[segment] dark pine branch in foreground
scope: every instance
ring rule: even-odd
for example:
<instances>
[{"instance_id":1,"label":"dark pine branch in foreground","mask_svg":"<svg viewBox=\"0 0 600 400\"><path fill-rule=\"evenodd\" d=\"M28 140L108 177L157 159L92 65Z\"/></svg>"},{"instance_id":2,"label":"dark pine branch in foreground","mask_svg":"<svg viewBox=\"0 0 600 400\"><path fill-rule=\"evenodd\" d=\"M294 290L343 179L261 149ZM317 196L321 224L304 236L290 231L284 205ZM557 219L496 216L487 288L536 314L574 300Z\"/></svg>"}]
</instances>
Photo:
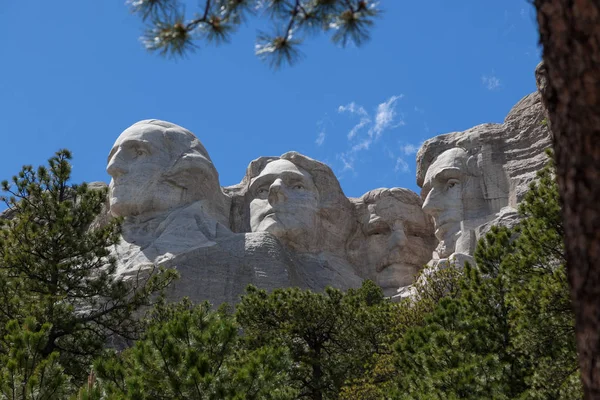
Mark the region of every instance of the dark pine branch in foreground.
<instances>
[{"instance_id":1,"label":"dark pine branch in foreground","mask_svg":"<svg viewBox=\"0 0 600 400\"><path fill-rule=\"evenodd\" d=\"M129 7L148 25L141 39L147 49L168 57L181 57L195 50L200 42L212 43L217 45L228 42L237 28L251 16L265 17L272 23L273 29L269 32L258 32L254 54L269 63L271 67L278 68L285 64L291 65L301 57L299 47L304 37L318 33L332 33L331 38L334 43L343 47L351 43L359 47L370 38L370 29L374 22L374 18L381 13L376 2L369 0L204 0L194 14L186 13L183 2L176 0L128 0Z\"/></svg>"}]
</instances>

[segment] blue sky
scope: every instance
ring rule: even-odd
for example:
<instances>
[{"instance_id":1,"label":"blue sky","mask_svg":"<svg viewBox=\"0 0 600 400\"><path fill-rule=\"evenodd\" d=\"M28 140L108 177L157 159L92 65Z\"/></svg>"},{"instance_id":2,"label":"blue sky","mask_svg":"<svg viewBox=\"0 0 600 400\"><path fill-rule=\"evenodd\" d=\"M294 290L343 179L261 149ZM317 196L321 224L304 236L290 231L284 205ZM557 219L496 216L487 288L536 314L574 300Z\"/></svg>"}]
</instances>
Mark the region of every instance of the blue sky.
<instances>
[{"instance_id":1,"label":"blue sky","mask_svg":"<svg viewBox=\"0 0 600 400\"><path fill-rule=\"evenodd\" d=\"M165 119L188 128L202 140L218 170L222 186L239 183L250 160L263 155L279 155L291 149L328 163L336 173L347 196L356 197L376 187L406 187L415 190L415 153L422 141L439 134L462 130L486 122L500 122L518 99L535 90L534 69L540 59L534 12L527 0L461 0L379 1L385 12L376 22L371 41L362 47L336 48L325 35L307 39L301 49L305 56L296 66L275 72L253 55L256 30L264 27L264 21L249 21L226 46L201 48L186 59L175 62L147 52L138 40L143 24L129 12L123 0L67 0L50 2L46 0L3 0L0 5L0 137L4 156L0 158L0 179L9 179L25 164L40 165L60 147L74 151L74 181L110 181L105 169L107 154L120 132L136 121L149 118Z\"/></svg>"}]
</instances>

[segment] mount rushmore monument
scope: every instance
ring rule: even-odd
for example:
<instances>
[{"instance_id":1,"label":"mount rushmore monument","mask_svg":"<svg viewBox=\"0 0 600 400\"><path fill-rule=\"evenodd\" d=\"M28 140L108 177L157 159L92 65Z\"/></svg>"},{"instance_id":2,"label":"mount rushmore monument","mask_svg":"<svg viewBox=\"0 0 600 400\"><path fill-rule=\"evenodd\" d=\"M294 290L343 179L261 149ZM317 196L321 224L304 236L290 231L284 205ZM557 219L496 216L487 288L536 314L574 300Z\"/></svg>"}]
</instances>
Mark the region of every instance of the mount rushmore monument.
<instances>
[{"instance_id":1,"label":"mount rushmore monument","mask_svg":"<svg viewBox=\"0 0 600 400\"><path fill-rule=\"evenodd\" d=\"M241 182L231 187L221 187L218 173L200 139L184 128L168 122L156 120L141 121L126 129L117 139L108 156L107 170L112 178L109 186L108 215L123 217L122 240L113 250L118 260L118 273L126 278L155 265L178 269L181 277L169 290L168 297L174 300L187 295L195 301L208 300L214 304L237 302L248 283L267 289L294 286L321 291L327 286L345 289L359 286L363 280L370 279L380 285L387 296L397 296L399 288L410 287L425 264L434 267L450 260L468 260L473 254L476 241L494 224L513 225L517 220L516 208L536 173L546 162L544 150L550 146L550 132L545 124L540 96L537 92L527 96L515 105L502 124L483 124L465 131L441 135L426 141L417 153L417 183L422 189L420 195L403 188L375 189L358 198L346 198L335 175L327 165L295 152L289 152L277 157L260 157L250 163Z\"/></svg>"}]
</instances>

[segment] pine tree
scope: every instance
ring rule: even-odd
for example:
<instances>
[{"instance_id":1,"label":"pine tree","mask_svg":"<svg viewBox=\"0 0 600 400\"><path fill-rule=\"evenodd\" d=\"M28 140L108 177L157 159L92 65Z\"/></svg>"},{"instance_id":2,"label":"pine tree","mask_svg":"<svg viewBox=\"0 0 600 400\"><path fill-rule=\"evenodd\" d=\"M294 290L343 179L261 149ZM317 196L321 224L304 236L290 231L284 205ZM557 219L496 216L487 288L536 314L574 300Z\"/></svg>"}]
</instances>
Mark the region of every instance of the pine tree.
<instances>
[{"instance_id":1,"label":"pine tree","mask_svg":"<svg viewBox=\"0 0 600 400\"><path fill-rule=\"evenodd\" d=\"M397 303L390 304L391 309L389 315L384 319L378 321L387 333L386 344L394 343L402 339L408 332L426 324L427 317L434 311L441 299L445 298L450 299L455 298L459 291L458 285L461 271L451 268L428 271L425 279L418 279L414 286L415 291L413 296L404 299ZM395 364L395 354L385 352L374 357L369 366L359 378L350 378L342 388L340 394L340 400L375 400L393 398L398 398L402 395L398 393L396 383L402 372Z\"/></svg>"},{"instance_id":2,"label":"pine tree","mask_svg":"<svg viewBox=\"0 0 600 400\"><path fill-rule=\"evenodd\" d=\"M538 174L539 180L531 188L519 210L524 218L515 230L494 227L478 244L475 254L476 265L466 266L458 296L442 299L423 326L412 329L397 343L399 374L398 392L406 398L578 399L582 396L575 347L574 321L565 274L563 233L557 187L554 179L553 164L551 163Z\"/></svg>"},{"instance_id":3,"label":"pine tree","mask_svg":"<svg viewBox=\"0 0 600 400\"><path fill-rule=\"evenodd\" d=\"M285 384L288 359L284 350L270 347L261 347L252 351L246 351L240 345L240 338L235 320L225 306L213 312L209 303L205 303L195 306L187 299L179 303L168 305L162 304L155 309L146 331L134 347L123 352L98 359L95 364L100 390L109 399L197 399L247 399L284 400L296 398L294 391Z\"/></svg>"},{"instance_id":4,"label":"pine tree","mask_svg":"<svg viewBox=\"0 0 600 400\"><path fill-rule=\"evenodd\" d=\"M155 51L164 56L183 56L196 48L199 41L216 44L228 42L232 34L250 15L259 14L265 15L276 26L273 33L262 32L258 34L255 54L276 68L284 64L293 64L301 55L298 49L303 37L319 31L333 31L332 39L334 43L344 46L350 42L358 46L369 39L373 18L380 13L377 2L368 0L205 0L200 6L200 12L191 17L186 16L183 2L178 0L128 0L131 10L149 24L142 38L146 48L151 51Z\"/></svg>"},{"instance_id":5,"label":"pine tree","mask_svg":"<svg viewBox=\"0 0 600 400\"><path fill-rule=\"evenodd\" d=\"M513 308L512 321L516 347L521 351L523 357L530 366L531 373L527 378L527 389L523 396L533 399L560 398L582 398L574 328L575 322L567 280L565 264L564 232L553 160L538 174L538 182L534 183L520 207L520 213L526 217L518 228L517 251L507 260L508 276L511 282L511 291L507 297Z\"/></svg>"},{"instance_id":6,"label":"pine tree","mask_svg":"<svg viewBox=\"0 0 600 400\"><path fill-rule=\"evenodd\" d=\"M536 10L546 75L542 96L553 132L553 147L556 155L558 184L563 206L562 211L565 233L567 267L577 324L577 337L583 378L586 389L586 399L600 398L600 303L600 236L598 228L600 221L600 186L597 181L600 174L600 98L597 93L600 82L600 3L596 0L533 0Z\"/></svg>"},{"instance_id":7,"label":"pine tree","mask_svg":"<svg viewBox=\"0 0 600 400\"><path fill-rule=\"evenodd\" d=\"M56 351L45 357L40 351L46 347L51 326L47 323L40 325L32 318L27 318L21 325L14 320L7 324L5 337L2 345L7 347L0 351L0 398L8 400L49 400L65 398L71 389L68 377L63 372L63 367L58 363L59 355Z\"/></svg>"},{"instance_id":8,"label":"pine tree","mask_svg":"<svg viewBox=\"0 0 600 400\"><path fill-rule=\"evenodd\" d=\"M85 184L72 186L69 182L71 173L70 151L60 150L48 161L48 167L41 166L36 170L26 165L10 184L5 180L1 185L7 195L2 197L9 208L11 219L0 220L0 342L3 356L13 350L5 337L16 323L28 331L44 334L44 345L38 350L43 358L53 359L59 353L59 361L69 376L74 377L76 382L84 382L93 358L99 354L110 338L117 335L127 339L136 339L141 327L134 313L142 307L152 304L152 295L166 286L174 279L175 273L156 270L150 274L127 281L117 278L115 259L110 256L109 248L119 240L120 220L114 220L102 227L90 229L91 224L100 212L107 196L106 190L92 190ZM34 320L38 327L30 327Z\"/></svg>"},{"instance_id":9,"label":"pine tree","mask_svg":"<svg viewBox=\"0 0 600 400\"><path fill-rule=\"evenodd\" d=\"M278 289L270 293L250 287L237 308L236 317L244 333L247 345L250 349L265 346L281 347L288 350L292 362L289 372L289 384L299 391L299 397L314 399L336 399L345 384L361 377L384 357L391 354L390 335L392 331L391 317L394 306L384 298L380 288L368 280L360 289L349 290L346 294L330 287L322 294L296 288Z\"/></svg>"},{"instance_id":10,"label":"pine tree","mask_svg":"<svg viewBox=\"0 0 600 400\"><path fill-rule=\"evenodd\" d=\"M485 240L479 243L475 256L477 267L466 265L459 296L454 299L444 298L423 326L406 335L399 344L400 358L400 367L403 372L401 388L407 388L408 398L428 398L432 392L438 398L478 398L514 399L520 392L522 371L518 360L512 352L512 340L509 327L510 323L509 317L511 309L504 296L508 283L502 271L502 261L511 250L510 237L507 229L494 229Z\"/></svg>"}]
</instances>

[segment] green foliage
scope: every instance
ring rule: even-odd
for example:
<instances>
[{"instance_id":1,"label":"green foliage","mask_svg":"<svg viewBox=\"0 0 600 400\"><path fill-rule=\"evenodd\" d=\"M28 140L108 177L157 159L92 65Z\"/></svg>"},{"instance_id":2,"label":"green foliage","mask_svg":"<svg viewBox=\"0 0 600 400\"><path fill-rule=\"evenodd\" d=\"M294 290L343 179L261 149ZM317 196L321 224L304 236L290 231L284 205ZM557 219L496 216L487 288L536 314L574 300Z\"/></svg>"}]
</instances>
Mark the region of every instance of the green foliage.
<instances>
[{"instance_id":1,"label":"green foliage","mask_svg":"<svg viewBox=\"0 0 600 400\"><path fill-rule=\"evenodd\" d=\"M173 276L164 272L129 284L114 278L115 264L106 249L118 239L119 220L91 230L90 225L100 211L106 192L66 184L70 174L69 153L63 150L50 160L48 169L25 167L11 185L3 184L13 218L0 223L0 399L106 399L261 399L284 400L301 398L353 400L402 399L577 399L582 397L574 335L574 322L566 279L562 224L552 162L541 171L519 209L524 219L513 229L494 227L477 245L474 265L466 264L463 272L450 268L427 272L416 286L412 297L392 304L370 280L361 287L344 293L329 287L323 294L288 287L268 293L250 286L234 314L225 306L213 311L208 303L193 305L188 299L174 305L160 301L146 319L139 321L132 314L138 307L150 304L150 293L165 286ZM139 339L134 346L119 353L102 349L108 338L113 334ZM94 372L89 373L90 360L101 353L94 363ZM88 376L87 386L74 390Z\"/></svg>"},{"instance_id":2,"label":"green foliage","mask_svg":"<svg viewBox=\"0 0 600 400\"><path fill-rule=\"evenodd\" d=\"M324 32L333 31L332 41L342 46L352 43L359 46L369 39L374 17L380 13L377 2L370 0L205 0L200 6L200 12L195 14L190 18L186 16L182 0L128 0L131 10L148 24L142 39L146 48L151 51L156 51L163 56L176 57L184 56L197 47L196 42L201 41L217 44L228 42L232 34L249 16L257 13L266 16L275 26L274 33L259 32L255 54L277 69L283 64L292 64L299 59L301 55L298 49L303 37L320 31Z\"/></svg>"},{"instance_id":3,"label":"green foliage","mask_svg":"<svg viewBox=\"0 0 600 400\"><path fill-rule=\"evenodd\" d=\"M478 268L466 265L459 296L453 299L447 298L442 299L432 315L428 317L425 325L408 333L398 345L402 356L399 364L404 373L401 384L413 398L426 398L426 393L439 393L441 398L515 398L513 390L520 385L512 379L521 374L520 365L510 352L511 344L508 332L508 315L510 311L502 295L507 290L506 281L499 271L501 260L512 250L506 229L494 229L493 233L480 243L476 255Z\"/></svg>"},{"instance_id":4,"label":"green foliage","mask_svg":"<svg viewBox=\"0 0 600 400\"><path fill-rule=\"evenodd\" d=\"M26 165L10 184L4 180L2 186L7 195L0 198L7 203L12 218L0 220L0 342L9 340L10 320L21 326L30 327L24 322L33 320L44 327L44 346L38 349L42 357L54 358L57 351L67 374L83 382L93 358L101 352L109 337L116 335L132 339L138 336L140 326L133 313L141 307L151 304L151 295L165 287L174 277L172 272L156 271L146 276L139 276L127 282L117 278L115 260L110 256L108 248L118 242L121 221L115 220L102 227L90 229L90 225L101 211L106 198L106 190L91 190L85 185L69 185L71 152L62 150L49 160L48 167L41 166L36 170ZM3 354L11 347L5 344ZM42 332L40 327L32 330Z\"/></svg>"},{"instance_id":5,"label":"green foliage","mask_svg":"<svg viewBox=\"0 0 600 400\"><path fill-rule=\"evenodd\" d=\"M548 398L581 398L579 374L574 336L574 317L572 311L565 267L566 263L563 239L564 235L557 189L554 177L554 164L552 160L538 175L539 179L531 188L520 207L520 212L527 217L519 226L520 237L516 242L517 250L510 260L510 277L513 288L508 298L514 309L513 315L515 344L523 353L523 357L531 363L532 374L526 378L529 388L525 393L527 398L537 399Z\"/></svg>"},{"instance_id":6,"label":"green foliage","mask_svg":"<svg viewBox=\"0 0 600 400\"><path fill-rule=\"evenodd\" d=\"M582 397L575 346L574 325L565 273L563 235L557 188L553 176L552 162L538 174L539 180L531 188L520 208L524 219L515 229L493 228L478 244L475 254L476 266L467 265L456 297L442 299L422 326L411 329L397 344L397 364L399 369L398 398L424 399L483 398L506 399L576 399Z\"/></svg>"},{"instance_id":7,"label":"green foliage","mask_svg":"<svg viewBox=\"0 0 600 400\"><path fill-rule=\"evenodd\" d=\"M187 299L180 303L158 306L142 339L137 342L134 347L123 352L98 359L95 365L101 387L109 399L279 399L295 399L293 391L285 385L285 371L288 367L288 358L283 350L264 346L252 351L246 351L240 347L240 338L235 320L225 308L211 312L208 302L194 307Z\"/></svg>"},{"instance_id":8,"label":"green foliage","mask_svg":"<svg viewBox=\"0 0 600 400\"><path fill-rule=\"evenodd\" d=\"M393 313L394 306L384 298L380 288L368 280L360 289L350 290L346 294L328 287L324 293L316 293L295 288L278 289L270 293L250 287L237 308L236 317L244 333L247 346L252 349L264 346L279 347L286 349L292 361L289 371L289 384L299 392L299 396L314 399L335 399L345 383L362 377L365 373L377 364L381 357L391 354L391 339L392 327L389 322Z\"/></svg>"},{"instance_id":9,"label":"green foliage","mask_svg":"<svg viewBox=\"0 0 600 400\"><path fill-rule=\"evenodd\" d=\"M59 355L56 351L48 355L43 355L42 350L46 347L51 326L47 323L40 325L32 318L27 318L22 325L14 320L7 324L3 347L0 353L0 398L10 400L50 400L64 397L69 388L68 379L58 361Z\"/></svg>"}]
</instances>

